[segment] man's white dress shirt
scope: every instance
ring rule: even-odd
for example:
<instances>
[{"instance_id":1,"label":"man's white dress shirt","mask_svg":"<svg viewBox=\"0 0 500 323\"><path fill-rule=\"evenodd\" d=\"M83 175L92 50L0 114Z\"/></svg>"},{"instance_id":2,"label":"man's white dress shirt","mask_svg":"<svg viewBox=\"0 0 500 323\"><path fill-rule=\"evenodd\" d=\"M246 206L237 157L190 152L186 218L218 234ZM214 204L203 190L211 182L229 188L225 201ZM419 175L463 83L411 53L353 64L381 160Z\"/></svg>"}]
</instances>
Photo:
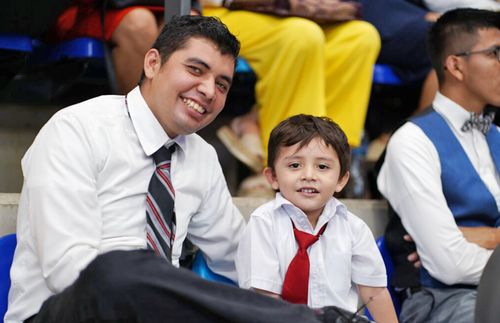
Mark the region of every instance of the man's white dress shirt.
<instances>
[{"instance_id":1,"label":"man's white dress shirt","mask_svg":"<svg viewBox=\"0 0 500 323\"><path fill-rule=\"evenodd\" d=\"M425 5L429 10L440 13L443 13L450 10L458 8L473 8L489 10L496 11L500 10L500 3L495 0L424 0Z\"/></svg>"},{"instance_id":2,"label":"man's white dress shirt","mask_svg":"<svg viewBox=\"0 0 500 323\"><path fill-rule=\"evenodd\" d=\"M255 210L250 219L239 246L236 259L236 265L240 287L261 289L281 295L282 286L288 266L297 252L297 244L293 233L292 220L298 230L316 235L324 224L329 222L323 234L308 250L310 262L310 273L308 291L308 306L315 308L331 305L335 305L355 312L358 302L358 297L355 284L381 287L385 287L387 282L385 267L372 233L367 225L360 219L347 210L343 204L333 197L329 200L314 229L303 212L288 201L278 192L276 198Z\"/></svg>"},{"instance_id":3,"label":"man's white dress shirt","mask_svg":"<svg viewBox=\"0 0 500 323\"><path fill-rule=\"evenodd\" d=\"M467 242L458 227L444 197L441 180L441 166L437 150L421 128L410 122L408 122L394 133L389 142L384 163L377 180L379 190L385 196L401 219L404 226L416 243L417 249L424 266L433 277L449 285L460 283L477 285L485 265L493 251L479 247L477 244ZM470 113L448 98L438 93L433 103L435 111L442 115L465 151L473 166L488 189L494 197L500 210L500 178L492 158L484 135L476 129L466 132L461 131L462 124L470 118Z\"/></svg>"},{"instance_id":4,"label":"man's white dress shirt","mask_svg":"<svg viewBox=\"0 0 500 323\"><path fill-rule=\"evenodd\" d=\"M80 273L97 255L113 250L146 249L146 196L149 182L155 168L151 155L162 146L174 141L179 145L172 157L172 181L175 189L176 237L172 251L172 262L177 266L185 236L204 251L211 269L235 280L234 259L237 245L244 228L244 219L232 202L215 150L196 134L169 138L145 102L138 86L128 94L128 110L123 96L101 96L61 110L53 116L41 130L22 160L24 182L19 206L17 229L17 247L11 272L12 284L9 296L9 307L5 322L19 322L38 312L43 301L73 283Z\"/></svg>"}]
</instances>

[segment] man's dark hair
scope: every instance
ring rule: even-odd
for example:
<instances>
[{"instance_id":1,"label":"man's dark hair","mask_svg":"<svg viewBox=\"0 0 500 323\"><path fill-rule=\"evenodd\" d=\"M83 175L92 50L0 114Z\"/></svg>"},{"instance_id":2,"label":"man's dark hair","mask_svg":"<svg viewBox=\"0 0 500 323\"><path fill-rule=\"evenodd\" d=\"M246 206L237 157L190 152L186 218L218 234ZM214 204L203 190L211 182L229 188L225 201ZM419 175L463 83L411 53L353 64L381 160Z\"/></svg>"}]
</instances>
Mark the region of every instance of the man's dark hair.
<instances>
[{"instance_id":1,"label":"man's dark hair","mask_svg":"<svg viewBox=\"0 0 500 323\"><path fill-rule=\"evenodd\" d=\"M478 30L482 29L495 28L500 29L500 12L496 12L485 10L466 8L462 8L449 11L442 15L432 27L429 32L428 39L428 47L432 63L440 82L444 81L444 62L448 56L470 50L476 43L478 39Z\"/></svg>"},{"instance_id":2,"label":"man's dark hair","mask_svg":"<svg viewBox=\"0 0 500 323\"><path fill-rule=\"evenodd\" d=\"M328 147L332 147L338 155L341 168L340 173L340 178L342 178L350 168L350 149L347 138L345 134L338 124L327 117L317 117L310 115L300 114L289 118L283 121L274 128L270 135L268 147L268 166L273 169L275 161L281 147L288 147L300 143L298 149L300 149L308 144L315 138L319 138L323 140Z\"/></svg>"},{"instance_id":3,"label":"man's dark hair","mask_svg":"<svg viewBox=\"0 0 500 323\"><path fill-rule=\"evenodd\" d=\"M174 52L185 47L188 41L193 38L206 39L214 43L222 55L230 55L235 61L239 54L240 44L238 40L218 18L214 17L194 16L187 15L185 16L175 16L163 27L152 48L157 49L161 56L161 63L164 64ZM145 76L143 71L139 84L143 82Z\"/></svg>"}]
</instances>

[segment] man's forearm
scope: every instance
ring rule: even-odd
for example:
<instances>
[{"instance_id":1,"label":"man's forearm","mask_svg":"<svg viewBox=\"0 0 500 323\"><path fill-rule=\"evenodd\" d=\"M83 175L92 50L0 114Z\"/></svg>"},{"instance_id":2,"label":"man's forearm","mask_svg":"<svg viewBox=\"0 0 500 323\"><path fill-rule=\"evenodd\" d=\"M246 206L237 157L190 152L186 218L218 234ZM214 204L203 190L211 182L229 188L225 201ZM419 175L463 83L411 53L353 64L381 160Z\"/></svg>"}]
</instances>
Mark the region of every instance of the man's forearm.
<instances>
[{"instance_id":1,"label":"man's forearm","mask_svg":"<svg viewBox=\"0 0 500 323\"><path fill-rule=\"evenodd\" d=\"M491 227L459 227L465 238L469 242L474 243L485 249L495 249L498 244L500 244L500 229Z\"/></svg>"}]
</instances>

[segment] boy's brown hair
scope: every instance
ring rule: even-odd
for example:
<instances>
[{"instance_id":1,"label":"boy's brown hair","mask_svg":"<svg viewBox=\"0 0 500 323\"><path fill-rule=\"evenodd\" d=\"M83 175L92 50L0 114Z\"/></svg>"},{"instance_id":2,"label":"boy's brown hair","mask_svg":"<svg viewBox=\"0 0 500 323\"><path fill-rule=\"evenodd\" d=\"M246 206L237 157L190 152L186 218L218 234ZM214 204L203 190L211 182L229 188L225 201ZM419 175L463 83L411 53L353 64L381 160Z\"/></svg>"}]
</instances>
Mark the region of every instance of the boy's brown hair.
<instances>
[{"instance_id":1,"label":"boy's brown hair","mask_svg":"<svg viewBox=\"0 0 500 323\"><path fill-rule=\"evenodd\" d=\"M346 135L336 122L327 117L318 117L310 115L300 114L291 117L279 123L272 131L270 135L268 147L268 167L273 168L275 160L279 153L280 148L294 145L300 143L298 149L299 149L310 143L313 139L318 137L322 139L326 145L333 148L338 156L341 168L340 173L340 179L349 171L350 165L350 149Z\"/></svg>"}]
</instances>

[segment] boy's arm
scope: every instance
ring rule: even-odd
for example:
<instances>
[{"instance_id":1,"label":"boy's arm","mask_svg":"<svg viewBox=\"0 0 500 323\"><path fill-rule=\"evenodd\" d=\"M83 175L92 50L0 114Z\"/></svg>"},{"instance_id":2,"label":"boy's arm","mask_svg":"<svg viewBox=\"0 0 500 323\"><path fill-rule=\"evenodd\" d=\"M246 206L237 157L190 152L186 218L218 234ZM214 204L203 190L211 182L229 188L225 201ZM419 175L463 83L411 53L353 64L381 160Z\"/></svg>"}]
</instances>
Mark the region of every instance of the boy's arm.
<instances>
[{"instance_id":1,"label":"boy's arm","mask_svg":"<svg viewBox=\"0 0 500 323\"><path fill-rule=\"evenodd\" d=\"M279 259L275 239L277 235L274 231L271 219L271 214L264 212L260 215L261 210L259 207L252 215L240 241L237 252L235 263L238 275L238 283L241 288L249 289L253 289L261 293L261 291L277 295L281 292L282 282Z\"/></svg>"},{"instance_id":2,"label":"boy's arm","mask_svg":"<svg viewBox=\"0 0 500 323\"><path fill-rule=\"evenodd\" d=\"M398 320L394 308L391 297L386 287L373 287L361 285L357 285L359 292L363 302L368 308L373 318L377 323L381 323L398 322Z\"/></svg>"},{"instance_id":3,"label":"boy's arm","mask_svg":"<svg viewBox=\"0 0 500 323\"><path fill-rule=\"evenodd\" d=\"M280 295L276 293L261 289L254 288L250 288L260 294L264 295L277 299L281 299L281 295Z\"/></svg>"}]
</instances>

